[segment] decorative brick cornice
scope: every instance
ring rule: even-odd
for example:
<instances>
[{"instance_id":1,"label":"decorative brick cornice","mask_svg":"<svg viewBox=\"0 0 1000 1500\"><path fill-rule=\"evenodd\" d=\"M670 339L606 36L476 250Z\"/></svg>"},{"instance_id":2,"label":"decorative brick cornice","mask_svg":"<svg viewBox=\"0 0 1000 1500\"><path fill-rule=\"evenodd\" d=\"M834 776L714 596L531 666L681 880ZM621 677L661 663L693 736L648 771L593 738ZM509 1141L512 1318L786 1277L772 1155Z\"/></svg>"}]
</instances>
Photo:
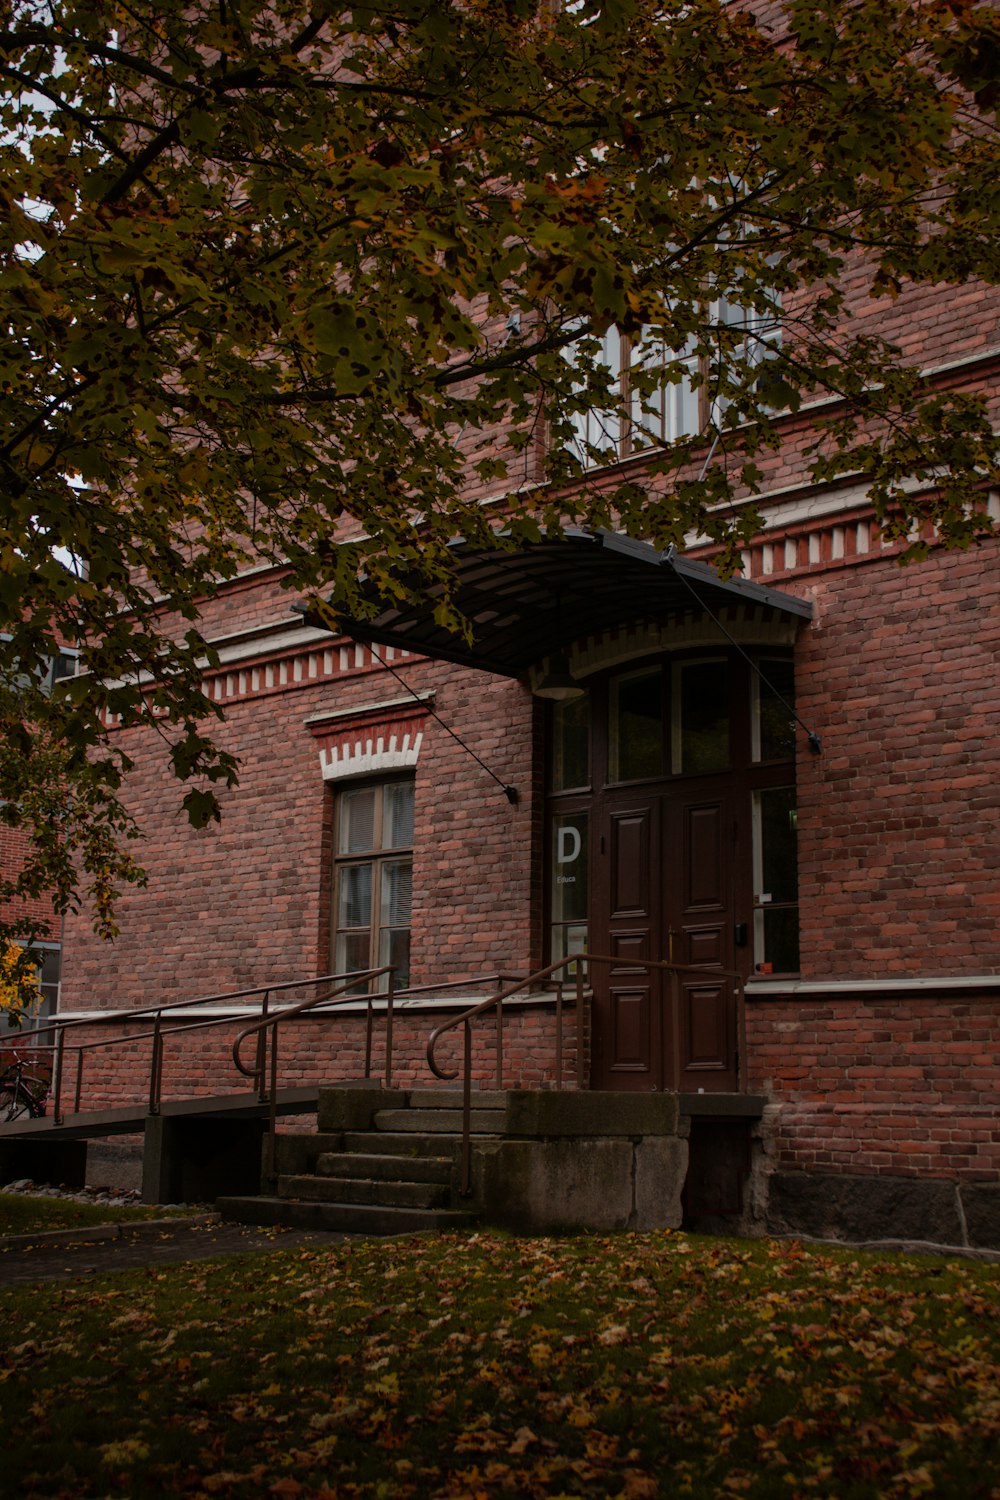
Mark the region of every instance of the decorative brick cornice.
<instances>
[{"instance_id":1,"label":"decorative brick cornice","mask_svg":"<svg viewBox=\"0 0 1000 1500\"><path fill-rule=\"evenodd\" d=\"M410 659L413 653L384 646L378 651L382 661L376 660L369 645L351 641L336 641L323 645L269 653L262 650L258 658L240 661L229 666L223 661L219 668L207 670L205 678L205 692L214 703L226 704L246 698L334 680L346 676L383 670L382 662Z\"/></svg>"},{"instance_id":2,"label":"decorative brick cornice","mask_svg":"<svg viewBox=\"0 0 1000 1500\"><path fill-rule=\"evenodd\" d=\"M804 516L797 514L803 508L790 505L786 508L778 506L765 517L765 530L743 553L743 577L758 582L826 572L844 567L899 556L908 542L885 540L870 505L863 505L848 509ZM992 493L986 498L985 511L994 523L1000 524L1000 495ZM921 535L932 547L938 538L933 527L927 526ZM918 538L914 529L912 539Z\"/></svg>"},{"instance_id":3,"label":"decorative brick cornice","mask_svg":"<svg viewBox=\"0 0 1000 1500\"><path fill-rule=\"evenodd\" d=\"M214 703L224 707L243 701L367 674L383 674L386 665L418 659L415 653L388 646L379 647L377 659L368 645L346 639L332 639L311 631L285 632L271 640L242 638L218 648L219 665L204 668L203 685L206 696ZM120 716L107 716L108 728L120 727ZM152 685L152 679L145 673L140 679L142 685Z\"/></svg>"}]
</instances>

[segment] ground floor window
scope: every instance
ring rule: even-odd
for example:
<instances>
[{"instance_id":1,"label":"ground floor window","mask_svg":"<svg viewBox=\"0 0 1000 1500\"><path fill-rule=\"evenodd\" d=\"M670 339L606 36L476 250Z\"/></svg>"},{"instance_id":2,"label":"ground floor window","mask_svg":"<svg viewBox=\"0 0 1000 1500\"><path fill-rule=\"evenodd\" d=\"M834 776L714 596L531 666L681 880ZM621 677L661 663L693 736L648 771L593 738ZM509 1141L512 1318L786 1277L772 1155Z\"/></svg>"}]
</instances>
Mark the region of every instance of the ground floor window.
<instances>
[{"instance_id":1,"label":"ground floor window","mask_svg":"<svg viewBox=\"0 0 1000 1500\"><path fill-rule=\"evenodd\" d=\"M761 789L753 794L754 848L754 945L755 967L758 973L796 973L799 968L799 938L796 793L794 785Z\"/></svg>"},{"instance_id":2,"label":"ground floor window","mask_svg":"<svg viewBox=\"0 0 1000 1500\"><path fill-rule=\"evenodd\" d=\"M586 950L588 927L588 814L584 811L556 814L551 821L552 835L551 868L552 872L551 901L552 923L551 962Z\"/></svg>"},{"instance_id":3,"label":"ground floor window","mask_svg":"<svg viewBox=\"0 0 1000 1500\"><path fill-rule=\"evenodd\" d=\"M33 950L37 968L39 991L38 1002L24 1019L19 1028L12 1028L4 1015L0 1014L0 1032L15 1029L27 1030L34 1027L54 1014L57 1010L60 978L61 948L55 944L36 944Z\"/></svg>"},{"instance_id":4,"label":"ground floor window","mask_svg":"<svg viewBox=\"0 0 1000 1500\"><path fill-rule=\"evenodd\" d=\"M394 989L404 988L409 983L414 787L412 778L350 786L338 793L336 809L333 966L337 973L350 973L391 965L395 968ZM387 975L378 987L387 988Z\"/></svg>"}]
</instances>

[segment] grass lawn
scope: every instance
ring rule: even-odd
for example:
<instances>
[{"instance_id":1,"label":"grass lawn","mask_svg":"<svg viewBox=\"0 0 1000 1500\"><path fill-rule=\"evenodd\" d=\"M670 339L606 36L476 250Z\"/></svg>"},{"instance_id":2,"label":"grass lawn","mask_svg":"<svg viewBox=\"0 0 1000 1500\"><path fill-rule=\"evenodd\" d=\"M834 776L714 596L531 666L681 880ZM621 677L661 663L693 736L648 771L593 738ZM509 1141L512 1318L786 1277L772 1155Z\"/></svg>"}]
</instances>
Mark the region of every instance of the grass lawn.
<instances>
[{"instance_id":1,"label":"grass lawn","mask_svg":"<svg viewBox=\"0 0 1000 1500\"><path fill-rule=\"evenodd\" d=\"M667 1496L1000 1497L1000 1271L992 1265L663 1234L526 1240L481 1233L292 1250L0 1293L6 1338L0 1377L4 1446L0 1493L21 1496L350 1497Z\"/></svg>"},{"instance_id":2,"label":"grass lawn","mask_svg":"<svg viewBox=\"0 0 1000 1500\"><path fill-rule=\"evenodd\" d=\"M165 1218L165 1210L160 1206L110 1205L0 1192L0 1237L68 1228L75 1228L140 1219ZM170 1207L170 1217L189 1212L201 1212L198 1208Z\"/></svg>"}]
</instances>

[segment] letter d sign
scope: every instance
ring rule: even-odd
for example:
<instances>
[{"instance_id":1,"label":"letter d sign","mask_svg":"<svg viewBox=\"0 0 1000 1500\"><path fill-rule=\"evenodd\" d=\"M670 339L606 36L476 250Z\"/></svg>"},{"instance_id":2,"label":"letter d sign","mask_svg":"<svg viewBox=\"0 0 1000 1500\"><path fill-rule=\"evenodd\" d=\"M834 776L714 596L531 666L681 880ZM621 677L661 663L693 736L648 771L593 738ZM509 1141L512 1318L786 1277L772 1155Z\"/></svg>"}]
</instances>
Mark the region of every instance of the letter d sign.
<instances>
[{"instance_id":1,"label":"letter d sign","mask_svg":"<svg viewBox=\"0 0 1000 1500\"><path fill-rule=\"evenodd\" d=\"M582 845L581 836L578 830L571 826L565 826L558 829L557 840L557 862L561 864L574 862L580 855Z\"/></svg>"}]
</instances>

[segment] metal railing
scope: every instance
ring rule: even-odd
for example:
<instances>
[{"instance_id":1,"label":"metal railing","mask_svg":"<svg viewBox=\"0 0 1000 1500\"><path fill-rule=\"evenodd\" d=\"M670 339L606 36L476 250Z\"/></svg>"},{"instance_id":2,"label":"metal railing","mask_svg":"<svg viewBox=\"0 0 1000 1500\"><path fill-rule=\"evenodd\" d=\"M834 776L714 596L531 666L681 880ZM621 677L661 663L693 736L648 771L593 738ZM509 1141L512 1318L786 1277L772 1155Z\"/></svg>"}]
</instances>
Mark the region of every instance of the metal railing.
<instances>
[{"instance_id":1,"label":"metal railing","mask_svg":"<svg viewBox=\"0 0 1000 1500\"><path fill-rule=\"evenodd\" d=\"M175 1011L234 1004L260 996L260 1010L256 1025L277 1025L286 1018L347 1001L366 1002L366 1077L370 1076L373 1041L374 1001L391 995L392 970L384 968L298 979L192 998L131 1010L117 1009L65 1021L52 1016L28 1032L17 1033L19 1046L33 1036L55 1034L50 1098L52 1120L58 1125L65 1121L63 1096L69 1059L75 1055L72 1113L80 1113L83 1095L85 1061L95 1053L150 1040L149 1082L146 1094L148 1114L158 1114L162 1100L164 1048L167 1038L198 1030L205 1031L242 1023L247 1017L230 1014L165 1026L162 1019ZM278 1011L271 1009L272 998L289 991L318 985L333 985L332 990ZM237 1062L238 1071L254 1080L260 1103L268 1102L264 1079L268 1070L266 1047L258 1047L259 1065L249 1072ZM115 1027L128 1028L127 1034L75 1043L67 1037L80 1029ZM388 974L388 992L371 994L373 981ZM152 1019L151 1027L137 1032L131 1029L136 1022ZM368 987L368 993L355 993L360 985Z\"/></svg>"},{"instance_id":2,"label":"metal railing","mask_svg":"<svg viewBox=\"0 0 1000 1500\"><path fill-rule=\"evenodd\" d=\"M578 1087L585 1087L584 1020L584 1001L591 996L583 981L583 966L580 955L571 955L512 983L434 1030L428 1040L426 1054L428 1064L433 1074L443 1081L452 1081L459 1076L459 1070L446 1072L437 1061L435 1054L440 1038L459 1027L463 1029L461 1184L460 1191L463 1196L471 1194L471 1123L472 1033L473 1023L491 1009L495 1009L496 1088L503 1091L503 1054L504 1002L514 996L552 981L555 974L573 964L577 972L572 976L555 982L556 1031L555 1086L561 1090L563 1081L563 1022L564 990L572 983L576 1017L576 1070Z\"/></svg>"},{"instance_id":3,"label":"metal railing","mask_svg":"<svg viewBox=\"0 0 1000 1500\"><path fill-rule=\"evenodd\" d=\"M372 1040L375 999L384 1000L386 1009L384 1087L391 1088L394 987L394 966L384 966L378 969L357 972L347 977L336 976L344 982L325 996L313 998L261 1019L239 1032L232 1046L233 1063L240 1073L255 1081L260 1102L269 1104L265 1174L269 1181L275 1181L277 1101L278 1032L279 1026L317 1008L357 1002L362 997L366 1002L365 1080L371 1077ZM251 1068L241 1061L242 1044L251 1036L257 1037L255 1060ZM386 979L386 988L373 993L371 984ZM366 985L366 995L358 996L358 987Z\"/></svg>"},{"instance_id":4,"label":"metal railing","mask_svg":"<svg viewBox=\"0 0 1000 1500\"><path fill-rule=\"evenodd\" d=\"M622 969L663 971L670 975L670 1015L672 1023L674 1057L679 1056L680 980L682 974L733 979L742 994L743 978L736 970L673 963L665 960L645 959L631 960L589 953L570 955L510 985L436 1028L428 1039L426 1054L430 1070L442 1081L452 1081L462 1074L462 1094L461 1194L468 1197L472 1191L471 1166L472 1030L474 1022L494 1008L496 1017L495 1044L497 1090L503 1091L503 1050L504 1002L525 991L552 982L556 973L574 965L575 973L567 979L555 981L556 1028L555 1053L555 1088L561 1089L563 1081L563 1018L564 990L573 982L576 1019L576 1081L579 1088L586 1087L584 1003L593 999L593 990L584 980L584 972L591 963ZM439 1039L460 1026L463 1031L462 1066L449 1073L438 1062L435 1055Z\"/></svg>"},{"instance_id":5,"label":"metal railing","mask_svg":"<svg viewBox=\"0 0 1000 1500\"><path fill-rule=\"evenodd\" d=\"M54 1125L65 1123L64 1095L71 1072L71 1114L80 1114L83 1098L86 1062L95 1054L150 1041L148 1087L143 1091L148 1114L158 1114L162 1102L165 1047L167 1039L191 1032L240 1026L232 1048L234 1065L251 1083L261 1104L270 1103L273 1130L278 1062L278 1029L283 1023L348 1004L365 1006L365 1079L372 1078L375 1018L383 1006L385 1015L383 1083L391 1088L393 1072L393 1026L397 1000L436 995L448 990L493 986L519 977L497 973L395 990L393 966L304 978L131 1009L115 1009L67 1020L51 1017L13 1035L19 1048L29 1045L51 1053L52 1063L48 1105ZM165 1025L172 1012L215 1006L232 1006L259 997L259 1012L248 1025L248 1016L229 1014ZM325 985L332 986L326 992L275 1011L272 999L293 990ZM125 1034L73 1043L70 1033L93 1028L122 1028ZM244 1064L241 1052L249 1035L258 1037L253 1065ZM152 1024L144 1030L134 1031L134 1024L148 1019ZM31 1038L54 1037L54 1041L31 1043Z\"/></svg>"}]
</instances>

